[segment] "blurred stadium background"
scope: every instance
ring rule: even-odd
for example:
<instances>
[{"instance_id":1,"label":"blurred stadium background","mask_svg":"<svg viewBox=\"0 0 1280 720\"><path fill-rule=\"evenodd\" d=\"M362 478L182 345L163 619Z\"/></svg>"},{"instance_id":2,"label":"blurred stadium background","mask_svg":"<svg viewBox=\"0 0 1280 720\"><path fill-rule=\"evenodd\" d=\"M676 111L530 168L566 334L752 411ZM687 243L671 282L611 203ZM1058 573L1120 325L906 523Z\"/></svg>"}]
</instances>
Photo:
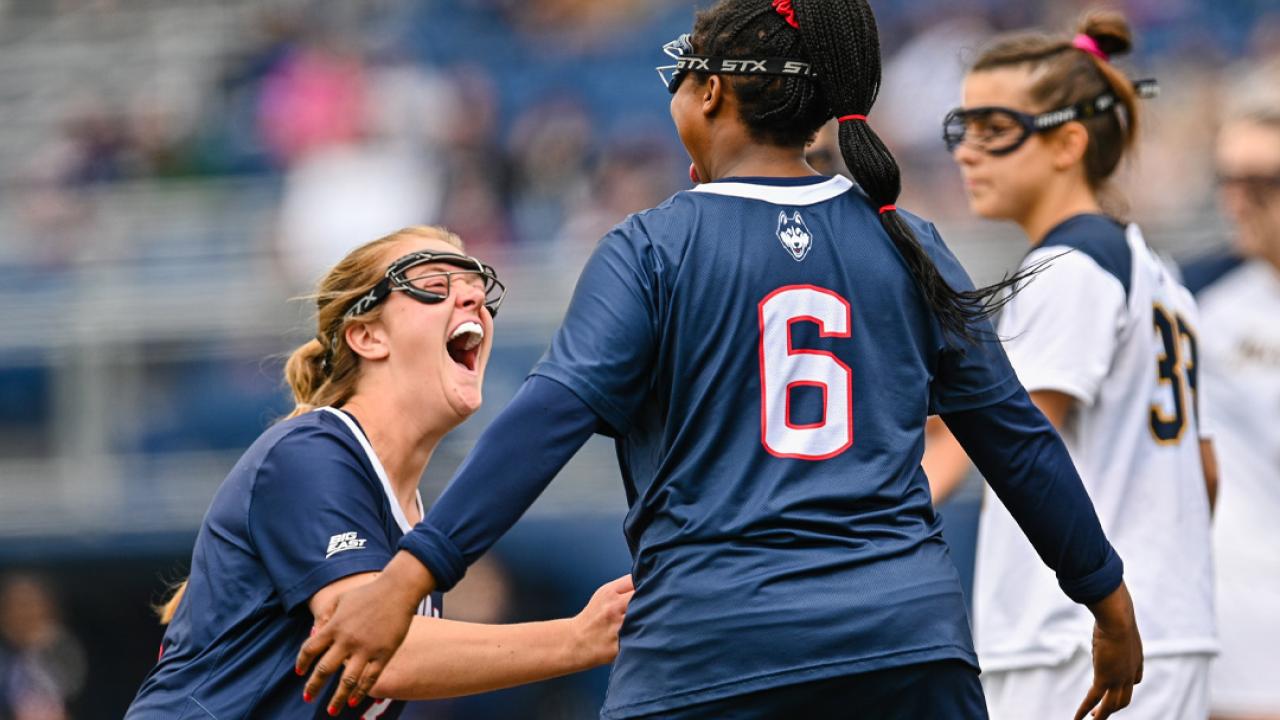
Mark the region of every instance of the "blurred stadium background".
<instances>
[{"instance_id":1,"label":"blurred stadium background","mask_svg":"<svg viewBox=\"0 0 1280 720\"><path fill-rule=\"evenodd\" d=\"M424 480L424 497L434 499L479 431L513 393L555 329L581 265L598 237L621 218L687 186L687 161L668 119L665 93L655 73L661 44L689 28L695 0L287 0L0 0L0 719L119 718L154 658L161 634L149 608L186 569L196 529L212 492L245 446L291 405L279 377L284 354L308 337L310 306L297 298L349 247L407 224L442 223L464 236L471 251L495 264L511 290L499 321L484 410L443 443ZM1135 76L1158 76L1165 94L1149 104L1143 150L1118 189L1153 244L1177 256L1193 255L1227 240L1216 209L1210 151L1219 108L1239 69L1280 52L1280 3L1275 0L1124 0L1140 46L1124 63ZM1035 25L1066 32L1087 4L1076 0L875 0L887 61L884 89L872 121L902 160L907 189L901 205L934 219L975 277L989 279L1015 264L1025 248L1009 228L973 221L940 138L939 120L956 101L965 59L994 32ZM627 570L620 525L624 501L610 443L596 439L446 605L450 616L513 621L575 612L597 583ZM475 699L421 705L405 715L414 718L594 718L607 674L600 672ZM962 571L970 566L976 493L970 491L943 510Z\"/></svg>"}]
</instances>

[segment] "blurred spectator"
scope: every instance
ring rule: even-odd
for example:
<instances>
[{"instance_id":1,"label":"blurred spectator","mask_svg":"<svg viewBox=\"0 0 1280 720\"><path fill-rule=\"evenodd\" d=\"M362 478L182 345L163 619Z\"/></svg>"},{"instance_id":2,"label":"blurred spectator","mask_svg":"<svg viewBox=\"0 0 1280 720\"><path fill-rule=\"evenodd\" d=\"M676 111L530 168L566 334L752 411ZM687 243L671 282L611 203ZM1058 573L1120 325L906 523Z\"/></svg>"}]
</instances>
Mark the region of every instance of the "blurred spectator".
<instances>
[{"instance_id":1,"label":"blurred spectator","mask_svg":"<svg viewBox=\"0 0 1280 720\"><path fill-rule=\"evenodd\" d=\"M37 577L19 574L0 579L0 717L15 720L66 720L66 704L82 687L86 670L83 650L80 645L63 627L50 589Z\"/></svg>"},{"instance_id":2,"label":"blurred spectator","mask_svg":"<svg viewBox=\"0 0 1280 720\"><path fill-rule=\"evenodd\" d=\"M510 158L496 138L500 132L498 90L490 69L479 63L451 67L451 75L457 93L456 104L449 116L452 120L445 140L447 151L447 185L438 222L461 236L468 245L468 251L476 255L495 258L513 237L515 230L511 224L508 205L512 175Z\"/></svg>"},{"instance_id":3,"label":"blurred spectator","mask_svg":"<svg viewBox=\"0 0 1280 720\"><path fill-rule=\"evenodd\" d=\"M549 240L563 222L567 203L587 192L589 184L587 169L592 140L593 126L580 99L574 96L565 95L551 98L529 108L515 120L508 145L513 169L513 220L520 229L522 240L536 242Z\"/></svg>"},{"instance_id":4,"label":"blurred spectator","mask_svg":"<svg viewBox=\"0 0 1280 720\"><path fill-rule=\"evenodd\" d=\"M1216 718L1280 719L1280 689L1271 681L1279 667L1280 633L1280 534L1274 519L1280 512L1280 438L1274 429L1280 421L1280 275L1280 57L1271 66L1242 76L1218 139L1217 166L1223 205L1235 229L1234 247L1227 253L1208 257L1185 267L1185 279L1200 303L1200 338L1195 363L1201 368L1201 407L1217 447L1222 483L1214 526L1220 653L1212 668L1212 707Z\"/></svg>"},{"instance_id":5,"label":"blurred spectator","mask_svg":"<svg viewBox=\"0 0 1280 720\"><path fill-rule=\"evenodd\" d=\"M459 123L458 94L450 83L420 67L395 60L369 66L352 54L317 64L334 63L336 85L351 83L344 91L316 92L317 106L335 105L315 112L310 127L305 121L297 128L307 139L292 139L276 151L287 166L280 218L280 248L282 261L296 288L309 288L323 272L355 246L404 226L438 222L446 186L445 147L450 129ZM277 132L286 137L290 132L289 114L278 121ZM264 97L264 113L270 100ZM351 103L338 110L338 103Z\"/></svg>"},{"instance_id":6,"label":"blurred spectator","mask_svg":"<svg viewBox=\"0 0 1280 720\"><path fill-rule=\"evenodd\" d=\"M366 86L363 62L356 53L339 41L315 40L291 53L279 62L264 80L258 109L260 128L268 148L282 165L287 166L311 151L330 146L350 143L359 138L363 130Z\"/></svg>"},{"instance_id":7,"label":"blurred spectator","mask_svg":"<svg viewBox=\"0 0 1280 720\"><path fill-rule=\"evenodd\" d=\"M636 133L622 134L605 148L598 166L592 174L587 192L573 209L559 234L560 250L568 256L580 258L583 263L600 238L631 213L659 205L666 197L689 186L686 171L687 156L673 152L670 145L654 137Z\"/></svg>"},{"instance_id":8,"label":"blurred spectator","mask_svg":"<svg viewBox=\"0 0 1280 720\"><path fill-rule=\"evenodd\" d=\"M514 29L528 36L555 41L542 44L541 48L553 53L582 53L614 43L616 34L625 32L636 23L653 16L661 6L676 4L676 0L611 0L607 3L596 0L493 0L493 5L501 9Z\"/></svg>"}]
</instances>

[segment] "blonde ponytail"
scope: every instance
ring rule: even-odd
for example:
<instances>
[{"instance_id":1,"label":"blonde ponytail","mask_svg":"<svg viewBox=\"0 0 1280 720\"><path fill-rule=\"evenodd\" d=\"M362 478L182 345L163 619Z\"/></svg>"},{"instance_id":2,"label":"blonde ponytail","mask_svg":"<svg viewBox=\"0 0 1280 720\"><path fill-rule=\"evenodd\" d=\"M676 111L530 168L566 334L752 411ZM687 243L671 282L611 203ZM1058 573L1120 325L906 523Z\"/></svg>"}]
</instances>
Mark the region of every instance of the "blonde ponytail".
<instances>
[{"instance_id":1,"label":"blonde ponytail","mask_svg":"<svg viewBox=\"0 0 1280 720\"><path fill-rule=\"evenodd\" d=\"M327 404L319 395L319 391L327 384L326 349L317 339L312 339L295 350L287 359L284 370L285 380L293 395L295 402L295 407L288 417L295 417Z\"/></svg>"},{"instance_id":2,"label":"blonde ponytail","mask_svg":"<svg viewBox=\"0 0 1280 720\"><path fill-rule=\"evenodd\" d=\"M184 595L187 587L188 581L184 580L173 590L172 594L164 604L156 609L161 625L167 625L171 622Z\"/></svg>"}]
</instances>

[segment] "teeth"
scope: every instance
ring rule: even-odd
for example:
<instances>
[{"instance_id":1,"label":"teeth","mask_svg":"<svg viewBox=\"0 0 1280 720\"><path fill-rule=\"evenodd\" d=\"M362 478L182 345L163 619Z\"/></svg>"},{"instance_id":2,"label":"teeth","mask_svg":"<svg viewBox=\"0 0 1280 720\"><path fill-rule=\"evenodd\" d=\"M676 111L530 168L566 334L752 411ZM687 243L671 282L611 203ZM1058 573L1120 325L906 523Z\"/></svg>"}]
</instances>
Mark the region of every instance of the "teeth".
<instances>
[{"instance_id":1,"label":"teeth","mask_svg":"<svg viewBox=\"0 0 1280 720\"><path fill-rule=\"evenodd\" d=\"M452 341L465 335L468 336L465 344L464 349L469 351L477 347L483 339L484 335L483 327L479 323L472 321L468 321L459 325L450 335L449 340Z\"/></svg>"}]
</instances>

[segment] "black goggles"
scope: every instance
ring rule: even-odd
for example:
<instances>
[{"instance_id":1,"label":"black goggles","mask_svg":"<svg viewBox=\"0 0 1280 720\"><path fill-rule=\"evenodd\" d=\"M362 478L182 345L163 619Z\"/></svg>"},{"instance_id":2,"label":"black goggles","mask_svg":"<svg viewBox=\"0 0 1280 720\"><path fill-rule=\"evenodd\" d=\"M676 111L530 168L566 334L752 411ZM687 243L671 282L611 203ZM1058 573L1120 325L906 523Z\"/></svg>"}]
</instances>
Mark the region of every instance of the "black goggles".
<instances>
[{"instance_id":1,"label":"black goggles","mask_svg":"<svg viewBox=\"0 0 1280 720\"><path fill-rule=\"evenodd\" d=\"M1108 91L1086 101L1070 106L1038 114L1030 114L999 106L988 106L969 108L957 108L948 113L943 122L942 136L948 150L952 152L965 143L990 155L1000 156L1012 153L1021 147L1032 135L1049 131L1071 122L1088 119L1117 109L1117 97ZM1135 81L1134 89L1137 96L1144 99L1155 98L1159 92L1158 83L1152 79Z\"/></svg>"},{"instance_id":2,"label":"black goggles","mask_svg":"<svg viewBox=\"0 0 1280 720\"><path fill-rule=\"evenodd\" d=\"M420 302L430 304L443 302L450 296L453 283L458 282L484 291L484 304L492 317L496 316L505 294L505 286L498 280L494 268L473 257L455 253L420 251L401 257L391 264L381 281L349 307L343 317L348 318L364 314L384 300L393 292L399 291ZM446 271L420 266L441 264L459 269Z\"/></svg>"},{"instance_id":3,"label":"black goggles","mask_svg":"<svg viewBox=\"0 0 1280 720\"><path fill-rule=\"evenodd\" d=\"M1260 174L1256 173L1246 174L1231 174L1220 172L1216 175L1216 181L1219 187L1236 187L1252 193L1266 193L1280 190L1280 172L1273 174Z\"/></svg>"},{"instance_id":4,"label":"black goggles","mask_svg":"<svg viewBox=\"0 0 1280 720\"><path fill-rule=\"evenodd\" d=\"M696 55L691 42L691 35L687 33L663 45L662 52L674 60L675 64L659 66L656 69L669 93L675 94L680 83L689 72L701 72L709 74L744 75L768 75L788 77L816 77L809 63L792 59L780 58L730 58Z\"/></svg>"}]
</instances>

